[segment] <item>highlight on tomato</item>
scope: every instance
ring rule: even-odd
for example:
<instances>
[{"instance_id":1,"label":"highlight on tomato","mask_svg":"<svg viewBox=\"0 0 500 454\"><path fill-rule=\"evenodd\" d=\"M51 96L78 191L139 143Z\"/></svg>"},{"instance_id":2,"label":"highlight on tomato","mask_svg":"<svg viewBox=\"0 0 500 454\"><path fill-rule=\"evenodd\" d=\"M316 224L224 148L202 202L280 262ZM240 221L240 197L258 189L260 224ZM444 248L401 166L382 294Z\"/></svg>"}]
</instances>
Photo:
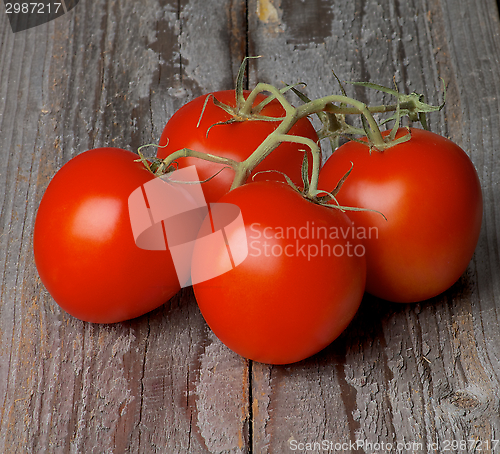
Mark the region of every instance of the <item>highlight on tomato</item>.
<instances>
[{"instance_id":1,"label":"highlight on tomato","mask_svg":"<svg viewBox=\"0 0 500 454\"><path fill-rule=\"evenodd\" d=\"M354 317L364 294L365 282L365 265L364 248L347 215L339 210L313 203L286 183L271 181L249 183L234 189L220 199L219 204L234 204L240 208L243 222L234 228L224 230L225 242L220 242L208 254L203 242L197 242L194 248L192 268L193 275L210 266L217 277L194 284L194 292L200 309L206 321L217 337L228 347L245 358L269 364L285 364L300 361L322 350L341 334ZM241 248L248 248L248 254L243 261L226 272L228 247L231 255L242 256Z\"/></svg>"},{"instance_id":2,"label":"highlight on tomato","mask_svg":"<svg viewBox=\"0 0 500 454\"><path fill-rule=\"evenodd\" d=\"M34 230L34 257L40 278L45 287L62 309L81 320L100 323L113 323L138 317L162 305L179 291L180 285L169 250L145 250L136 246L129 217L128 200L131 193L155 177L137 160L138 156L130 151L114 148L98 148L79 154L64 165L55 175L46 189L37 212Z\"/></svg>"},{"instance_id":3,"label":"highlight on tomato","mask_svg":"<svg viewBox=\"0 0 500 454\"><path fill-rule=\"evenodd\" d=\"M478 241L481 226L483 209L481 188L477 173L469 157L458 145L439 135L426 130L411 128L411 139L381 151L371 150L367 144L351 141L340 146L327 161L320 172L319 183L321 187L331 188L352 167L351 171L336 198L341 205L353 206L380 211L385 217L370 211L352 212L348 214L355 225L372 231L365 241L367 268L367 292L384 299L395 302L416 302L431 298L443 292L453 285L465 271L472 257ZM408 131L401 128L395 138L402 137Z\"/></svg>"},{"instance_id":4,"label":"highlight on tomato","mask_svg":"<svg viewBox=\"0 0 500 454\"><path fill-rule=\"evenodd\" d=\"M237 119L215 103L223 103L232 108L236 107L235 90L223 90L201 96L188 103L175 112L166 125L161 136L157 153L157 158L164 159L176 151L186 148L199 152L224 157L240 162L249 157L268 137L278 126L285 115L285 111L279 101L273 99L256 115L249 119ZM304 145L290 142L282 143L254 169L250 177L251 181L274 180L285 181L283 172L297 185L301 184L301 165L305 154ZM215 202L228 192L234 179L235 173L230 167L193 157L185 157L175 160L179 168L195 165L201 180L209 180L202 184L207 202ZM288 134L308 138L317 143L318 137L314 128L307 118L301 118L295 124ZM254 108L268 97L263 93L258 93L253 104ZM259 118L262 116L280 118L274 121ZM250 92L243 90L243 95L247 98ZM258 173L263 171L274 171L270 173Z\"/></svg>"}]
</instances>

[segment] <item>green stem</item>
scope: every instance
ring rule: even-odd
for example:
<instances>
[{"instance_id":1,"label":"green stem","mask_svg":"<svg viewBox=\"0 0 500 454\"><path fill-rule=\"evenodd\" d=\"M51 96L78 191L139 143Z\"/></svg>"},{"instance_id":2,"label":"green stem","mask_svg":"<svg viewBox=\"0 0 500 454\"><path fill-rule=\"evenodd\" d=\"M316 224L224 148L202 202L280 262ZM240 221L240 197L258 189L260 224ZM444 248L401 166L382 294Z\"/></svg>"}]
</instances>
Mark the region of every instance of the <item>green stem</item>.
<instances>
[{"instance_id":1,"label":"green stem","mask_svg":"<svg viewBox=\"0 0 500 454\"><path fill-rule=\"evenodd\" d=\"M286 132L291 128L295 122L301 118L323 111L344 114L348 109L350 113L364 115L369 125L372 132L372 139L375 146L383 146L384 140L380 132L378 125L373 117L371 110L367 105L361 102L343 95L332 95L307 102L297 108L293 107L279 90L270 84L259 83L250 94L243 106L242 111L246 114L250 114L252 105L259 93L268 92L272 94L280 103L284 109L286 114L282 123L291 116L295 119ZM387 106L377 106L373 112L384 112ZM345 106L336 106L334 103L344 104L353 106L350 109ZM396 105L393 110L396 110Z\"/></svg>"},{"instance_id":2,"label":"green stem","mask_svg":"<svg viewBox=\"0 0 500 454\"><path fill-rule=\"evenodd\" d=\"M282 141L280 142L285 142L300 143L305 145L309 148L312 155L312 166L311 179L309 183L308 192L306 195L308 195L312 197L315 196L318 189L318 181L319 173L321 165L321 150L318 144L311 139L299 136L284 135L278 138Z\"/></svg>"},{"instance_id":3,"label":"green stem","mask_svg":"<svg viewBox=\"0 0 500 454\"><path fill-rule=\"evenodd\" d=\"M168 168L174 161L180 158L190 157L194 157L226 166L231 167L237 174L240 170L242 163L236 161L229 158L219 156L211 154L209 154L186 148L176 151L163 160L164 168Z\"/></svg>"},{"instance_id":4,"label":"green stem","mask_svg":"<svg viewBox=\"0 0 500 454\"><path fill-rule=\"evenodd\" d=\"M252 110L253 103L258 95L263 92L268 92L272 94L280 103L284 109L287 116L296 109L289 103L285 97L282 92L275 87L269 84L259 83L252 91L241 109L240 112L243 115L250 115Z\"/></svg>"},{"instance_id":5,"label":"green stem","mask_svg":"<svg viewBox=\"0 0 500 454\"><path fill-rule=\"evenodd\" d=\"M279 90L272 85L259 83L250 94L242 108L243 113L250 115L251 107L259 93L269 92L278 100L284 109L286 114L278 127L261 144L250 157L241 162L241 167L236 173L231 190L245 183L252 171L261 162L276 148L284 141L302 143L308 146L311 150L313 158L313 166L309 194L313 194L317 189L317 184L321 160L320 147L309 139L286 135L299 119L325 110L334 103L341 103L353 106L357 113L364 115L372 132L372 139L375 146L382 146L384 141L377 124L366 104L343 95L332 95L308 102L297 108L293 107Z\"/></svg>"},{"instance_id":6,"label":"green stem","mask_svg":"<svg viewBox=\"0 0 500 454\"><path fill-rule=\"evenodd\" d=\"M330 104L325 107L324 111L334 113L334 114L353 115L359 114L361 113L359 109L354 107L343 106L339 106L334 104ZM372 113L380 113L393 112L397 110L397 104L389 104L391 105L367 106L367 109ZM400 104L400 110L414 110L415 106L414 102L408 101Z\"/></svg>"},{"instance_id":7,"label":"green stem","mask_svg":"<svg viewBox=\"0 0 500 454\"><path fill-rule=\"evenodd\" d=\"M297 108L297 119L311 115L321 111L331 111L332 107L331 106L337 107L332 103L340 103L350 105L356 109L356 113L361 114L365 117L372 133L372 138L374 146L383 146L384 141L377 123L374 118L370 110L366 104L343 95L331 95L326 97L320 98L309 102L302 105Z\"/></svg>"},{"instance_id":8,"label":"green stem","mask_svg":"<svg viewBox=\"0 0 500 454\"><path fill-rule=\"evenodd\" d=\"M234 179L231 190L245 183L247 179L255 167L263 160L276 148L282 143L285 137L287 142L291 136L286 135L299 118L296 115L298 110L290 104L279 90L271 85L259 83L249 95L243 108L247 112L249 112L254 101L260 92L269 92L275 96L282 105L286 113L278 127L270 134L248 158L241 162L241 166Z\"/></svg>"}]
</instances>

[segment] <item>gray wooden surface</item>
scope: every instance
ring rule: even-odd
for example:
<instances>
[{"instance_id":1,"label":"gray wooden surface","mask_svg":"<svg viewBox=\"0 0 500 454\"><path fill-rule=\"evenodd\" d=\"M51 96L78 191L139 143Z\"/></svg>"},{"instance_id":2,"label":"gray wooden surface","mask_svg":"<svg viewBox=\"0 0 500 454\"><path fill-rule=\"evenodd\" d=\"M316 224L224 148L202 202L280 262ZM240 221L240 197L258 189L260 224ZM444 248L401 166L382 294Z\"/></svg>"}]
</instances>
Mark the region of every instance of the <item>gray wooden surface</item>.
<instances>
[{"instance_id":1,"label":"gray wooden surface","mask_svg":"<svg viewBox=\"0 0 500 454\"><path fill-rule=\"evenodd\" d=\"M500 226L500 21L495 0L82 0L71 12L47 24L14 34L0 7L0 342L0 453L255 453L328 452L385 453L500 452L500 401ZM308 82L306 91L312 98L339 91L331 69L343 80L365 80L390 85L394 76L401 90L423 92L431 103L442 101L441 76L448 84L446 109L430 117L431 129L455 140L469 153L477 168L484 190L484 223L475 256L463 277L445 294L420 304L398 305L366 297L355 320L340 338L317 356L294 365L274 367L246 361L225 348L208 329L199 312L191 290L187 288L158 310L132 321L111 325L95 325L78 321L61 311L41 284L32 258L32 236L36 209L49 180L65 161L88 148L109 145L135 150L142 144L158 141L166 121L182 104L205 92L232 87L238 67L244 55L263 55L250 63L249 84ZM350 87L350 93L370 103L382 99L376 93Z\"/></svg>"}]
</instances>

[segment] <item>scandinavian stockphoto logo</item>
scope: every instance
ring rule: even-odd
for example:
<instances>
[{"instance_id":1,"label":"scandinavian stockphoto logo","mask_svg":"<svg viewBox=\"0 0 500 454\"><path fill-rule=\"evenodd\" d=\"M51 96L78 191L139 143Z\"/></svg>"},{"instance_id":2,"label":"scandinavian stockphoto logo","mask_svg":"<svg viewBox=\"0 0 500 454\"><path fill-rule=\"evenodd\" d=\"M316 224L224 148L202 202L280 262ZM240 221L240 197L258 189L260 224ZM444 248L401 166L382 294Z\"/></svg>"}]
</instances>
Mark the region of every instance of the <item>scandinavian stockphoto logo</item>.
<instances>
[{"instance_id":1,"label":"scandinavian stockphoto logo","mask_svg":"<svg viewBox=\"0 0 500 454\"><path fill-rule=\"evenodd\" d=\"M239 229L245 229L240 209L235 204L219 203L207 205L195 166L176 170L164 176L151 180L132 192L128 199L129 213L134 239L139 248L149 250L170 250L180 285L184 287L214 278L238 266L248 255L248 246L246 236L231 235ZM217 250L219 266L217 270L211 267L191 266L195 244L198 253L206 256Z\"/></svg>"},{"instance_id":2,"label":"scandinavian stockphoto logo","mask_svg":"<svg viewBox=\"0 0 500 454\"><path fill-rule=\"evenodd\" d=\"M13 32L15 33L29 29L50 21L59 17L65 14L74 8L78 4L79 0L62 0L56 1L40 0L36 1L22 0L4 0L5 9Z\"/></svg>"}]
</instances>

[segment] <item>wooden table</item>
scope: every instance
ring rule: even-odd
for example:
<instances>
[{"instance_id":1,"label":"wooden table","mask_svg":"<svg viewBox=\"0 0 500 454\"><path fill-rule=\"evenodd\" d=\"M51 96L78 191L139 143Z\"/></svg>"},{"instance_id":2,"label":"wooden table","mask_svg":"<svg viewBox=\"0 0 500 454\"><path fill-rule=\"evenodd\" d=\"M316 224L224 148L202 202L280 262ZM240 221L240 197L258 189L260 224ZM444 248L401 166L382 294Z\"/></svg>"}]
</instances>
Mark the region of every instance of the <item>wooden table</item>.
<instances>
[{"instance_id":1,"label":"wooden table","mask_svg":"<svg viewBox=\"0 0 500 454\"><path fill-rule=\"evenodd\" d=\"M500 159L500 21L495 0L95 0L81 0L74 9L54 21L14 34L3 10L0 14L0 375L0 449L2 453L257 453L317 452L395 453L500 452L500 248ZM39 280L32 255L32 233L37 206L53 174L73 156L90 148L108 145L134 150L143 144L157 142L167 120L183 104L202 93L231 87L244 55L263 55L249 64L249 84L307 82L306 92L311 98L339 92L332 70L343 80L365 80L391 86L394 77L401 91L423 93L430 102L442 101L442 76L447 84L447 104L441 112L430 115L430 128L460 144L472 157L484 190L484 219L478 247L465 275L445 294L420 304L398 305L366 296L354 321L340 338L318 355L294 365L274 367L244 360L225 347L209 330L188 287L156 311L132 321L110 325L89 324L71 317L58 308ZM380 99L378 93L348 86L350 93L371 104Z\"/></svg>"}]
</instances>

